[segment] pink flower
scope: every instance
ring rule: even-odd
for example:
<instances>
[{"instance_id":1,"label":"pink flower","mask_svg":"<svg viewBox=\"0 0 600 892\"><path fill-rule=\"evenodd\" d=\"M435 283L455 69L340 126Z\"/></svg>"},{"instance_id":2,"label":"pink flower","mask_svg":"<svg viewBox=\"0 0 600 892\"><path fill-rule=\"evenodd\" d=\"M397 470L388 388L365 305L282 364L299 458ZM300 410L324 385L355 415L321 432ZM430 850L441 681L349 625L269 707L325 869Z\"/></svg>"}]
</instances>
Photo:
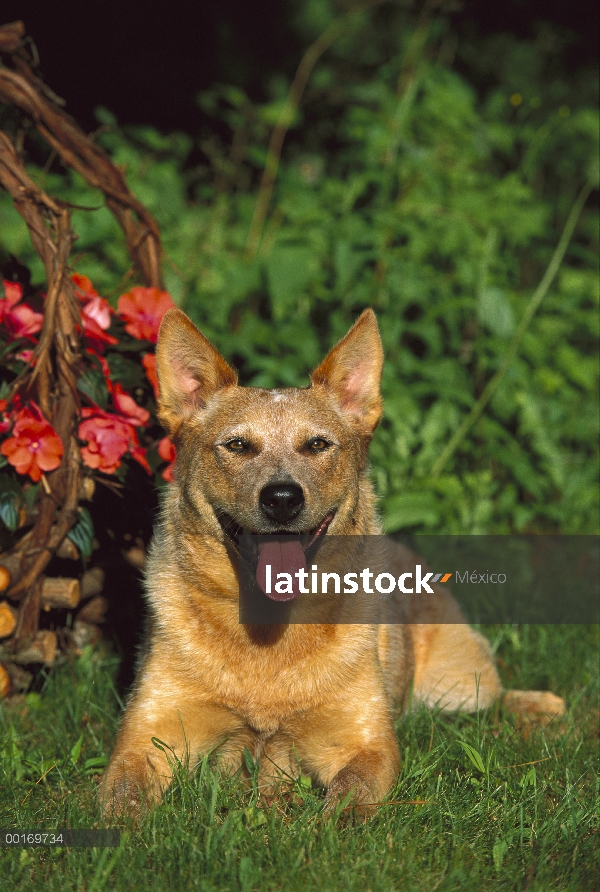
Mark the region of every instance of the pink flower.
<instances>
[{"instance_id":1,"label":"pink flower","mask_svg":"<svg viewBox=\"0 0 600 892\"><path fill-rule=\"evenodd\" d=\"M94 323L96 327L103 331L109 328L111 321L111 310L107 300L101 297L94 297L87 302L82 310L82 316L87 329L89 324ZM116 338L111 339L116 342Z\"/></svg>"},{"instance_id":2,"label":"pink flower","mask_svg":"<svg viewBox=\"0 0 600 892\"><path fill-rule=\"evenodd\" d=\"M43 314L37 313L26 303L19 303L23 295L23 287L18 283L3 281L5 298L0 300L0 322L9 332L11 340L22 337L27 337L33 340L33 336L41 330L44 319Z\"/></svg>"},{"instance_id":3,"label":"pink flower","mask_svg":"<svg viewBox=\"0 0 600 892\"><path fill-rule=\"evenodd\" d=\"M121 384L118 381L114 386L112 396L114 405L117 410L125 419L129 423L135 426L142 426L146 424L150 417L150 413L146 410L138 405L132 397L124 391Z\"/></svg>"},{"instance_id":4,"label":"pink flower","mask_svg":"<svg viewBox=\"0 0 600 892\"><path fill-rule=\"evenodd\" d=\"M1 445L0 451L16 469L19 474L28 474L34 482L39 482L43 473L58 468L64 450L61 439L43 416L38 406L32 400L29 408L24 408L18 411L13 429L12 436Z\"/></svg>"},{"instance_id":5,"label":"pink flower","mask_svg":"<svg viewBox=\"0 0 600 892\"><path fill-rule=\"evenodd\" d=\"M126 321L125 329L127 333L138 339L157 342L159 328L163 317L168 310L175 306L169 294L156 288L134 287L131 291L120 296L118 300L118 313Z\"/></svg>"},{"instance_id":6,"label":"pink flower","mask_svg":"<svg viewBox=\"0 0 600 892\"><path fill-rule=\"evenodd\" d=\"M86 466L111 474L120 466L122 456L128 453L151 474L151 470L146 459L146 452L140 445L135 427L144 426L150 418L150 413L142 407L125 391L120 383L112 384L108 364L102 357L98 356L117 414L106 412L97 407L82 409L83 420L79 426L78 435L81 440L87 441L87 445L80 449Z\"/></svg>"},{"instance_id":7,"label":"pink flower","mask_svg":"<svg viewBox=\"0 0 600 892\"><path fill-rule=\"evenodd\" d=\"M107 300L99 296L88 277L75 273L71 277L76 287L76 292L79 298L84 304L81 312L85 335L88 340L88 348L95 352L99 352L104 344L114 345L118 343L118 339L105 331L110 327L112 310Z\"/></svg>"},{"instance_id":8,"label":"pink flower","mask_svg":"<svg viewBox=\"0 0 600 892\"><path fill-rule=\"evenodd\" d=\"M23 288L20 283L3 280L3 284L5 295L5 300L11 308L13 306L21 300L23 295Z\"/></svg>"},{"instance_id":9,"label":"pink flower","mask_svg":"<svg viewBox=\"0 0 600 892\"><path fill-rule=\"evenodd\" d=\"M147 377L153 389L155 397L158 401L159 395L159 383L156 368L156 355L148 353L143 356L142 363L146 370Z\"/></svg>"},{"instance_id":10,"label":"pink flower","mask_svg":"<svg viewBox=\"0 0 600 892\"><path fill-rule=\"evenodd\" d=\"M128 452L151 474L150 468L145 457L145 450L140 446L135 429L128 421L118 416L95 407L82 409L82 416L85 420L79 424L78 435L81 440L87 441L87 445L81 448L82 459L88 467L110 474L120 466L121 458Z\"/></svg>"},{"instance_id":11,"label":"pink flower","mask_svg":"<svg viewBox=\"0 0 600 892\"><path fill-rule=\"evenodd\" d=\"M173 482L174 478L173 473L174 463L176 456L176 448L167 435L158 443L158 455L164 460L170 463L167 468L166 467L162 473L162 477L169 482Z\"/></svg>"}]
</instances>

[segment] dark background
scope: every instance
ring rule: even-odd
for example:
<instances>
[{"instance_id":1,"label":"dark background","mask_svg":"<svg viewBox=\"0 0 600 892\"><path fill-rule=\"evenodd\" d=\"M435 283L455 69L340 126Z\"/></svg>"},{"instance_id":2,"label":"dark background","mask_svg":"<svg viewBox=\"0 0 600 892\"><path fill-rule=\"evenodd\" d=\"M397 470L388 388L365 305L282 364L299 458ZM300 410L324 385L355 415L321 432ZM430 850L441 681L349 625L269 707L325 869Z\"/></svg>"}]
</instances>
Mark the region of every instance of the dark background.
<instances>
[{"instance_id":1,"label":"dark background","mask_svg":"<svg viewBox=\"0 0 600 892\"><path fill-rule=\"evenodd\" d=\"M176 129L196 134L205 120L195 101L196 93L217 83L233 83L243 88L257 101L264 100L269 75L277 71L292 77L305 46L294 20L303 0L207 0L148 4L126 0L83 1L79 0L6 0L0 5L2 24L22 18L37 47L45 82L67 101L67 109L88 131L97 127L93 109L102 104L116 114L120 124L150 124L164 131ZM505 0L499 3L466 0L448 15L457 34L471 40L506 31L520 38L534 38L539 22L548 22L567 36L567 47L562 61L571 70L596 62L599 4L577 0ZM418 14L423 2L405 6Z\"/></svg>"}]
</instances>

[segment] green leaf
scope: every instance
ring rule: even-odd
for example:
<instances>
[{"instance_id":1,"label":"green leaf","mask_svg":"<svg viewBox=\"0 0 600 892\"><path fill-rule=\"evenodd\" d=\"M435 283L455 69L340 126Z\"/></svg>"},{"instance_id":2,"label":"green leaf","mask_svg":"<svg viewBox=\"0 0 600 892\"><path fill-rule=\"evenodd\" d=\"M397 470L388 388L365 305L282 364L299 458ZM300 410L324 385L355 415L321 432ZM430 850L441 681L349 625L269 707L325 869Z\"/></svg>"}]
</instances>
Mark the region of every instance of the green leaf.
<instances>
[{"instance_id":1,"label":"green leaf","mask_svg":"<svg viewBox=\"0 0 600 892\"><path fill-rule=\"evenodd\" d=\"M146 383L146 374L141 362L141 355L137 355L134 360L120 353L115 352L117 348L113 348L107 356L111 374L111 380L114 382L120 382L126 391L131 392ZM142 352L149 352L151 348L149 347Z\"/></svg>"},{"instance_id":2,"label":"green leaf","mask_svg":"<svg viewBox=\"0 0 600 892\"><path fill-rule=\"evenodd\" d=\"M89 511L85 508L79 508L79 516L77 521L67 535L77 547L83 559L86 560L91 556L93 548L94 528L92 519Z\"/></svg>"},{"instance_id":3,"label":"green leaf","mask_svg":"<svg viewBox=\"0 0 600 892\"><path fill-rule=\"evenodd\" d=\"M434 493L430 492L412 492L392 496L384 502L384 516L386 532L391 533L406 528L422 524L426 526L433 526L437 522L439 514L438 501Z\"/></svg>"},{"instance_id":4,"label":"green leaf","mask_svg":"<svg viewBox=\"0 0 600 892\"><path fill-rule=\"evenodd\" d=\"M20 486L16 480L9 474L2 474L0 477L0 518L8 529L13 532L18 528L19 518L19 509L22 502L22 491Z\"/></svg>"},{"instance_id":5,"label":"green leaf","mask_svg":"<svg viewBox=\"0 0 600 892\"><path fill-rule=\"evenodd\" d=\"M108 402L108 393L102 372L96 369L87 369L84 373L80 374L77 380L77 389L86 396L94 403L102 409L106 409Z\"/></svg>"},{"instance_id":6,"label":"green leaf","mask_svg":"<svg viewBox=\"0 0 600 892\"><path fill-rule=\"evenodd\" d=\"M243 755L244 761L246 768L251 776L255 775L257 768L257 766L248 748L244 746Z\"/></svg>"},{"instance_id":7,"label":"green leaf","mask_svg":"<svg viewBox=\"0 0 600 892\"><path fill-rule=\"evenodd\" d=\"M13 533L18 528L19 518L19 512L17 500L13 494L3 492L0 496L0 518L8 529Z\"/></svg>"},{"instance_id":8,"label":"green leaf","mask_svg":"<svg viewBox=\"0 0 600 892\"><path fill-rule=\"evenodd\" d=\"M463 741L458 741L460 745L473 765L480 773L485 774L485 768L482 756L479 751L469 744Z\"/></svg>"},{"instance_id":9,"label":"green leaf","mask_svg":"<svg viewBox=\"0 0 600 892\"><path fill-rule=\"evenodd\" d=\"M267 823L267 818L263 811L253 806L251 806L244 809L242 820L247 829L252 830L262 826Z\"/></svg>"},{"instance_id":10,"label":"green leaf","mask_svg":"<svg viewBox=\"0 0 600 892\"><path fill-rule=\"evenodd\" d=\"M506 295L500 288L485 288L480 295L478 305L478 317L481 323L491 332L501 338L507 338L513 333L515 326L514 312Z\"/></svg>"},{"instance_id":11,"label":"green leaf","mask_svg":"<svg viewBox=\"0 0 600 892\"><path fill-rule=\"evenodd\" d=\"M505 854L508 850L508 843L504 840L499 840L493 845L492 854L493 860L496 871L501 869Z\"/></svg>"},{"instance_id":12,"label":"green leaf","mask_svg":"<svg viewBox=\"0 0 600 892\"><path fill-rule=\"evenodd\" d=\"M82 733L76 742L73 746L70 751L70 757L73 764L77 763L80 757L82 749L84 735Z\"/></svg>"},{"instance_id":13,"label":"green leaf","mask_svg":"<svg viewBox=\"0 0 600 892\"><path fill-rule=\"evenodd\" d=\"M40 485L39 483L28 486L23 492L23 499L27 507L31 510L36 502L38 496Z\"/></svg>"},{"instance_id":14,"label":"green leaf","mask_svg":"<svg viewBox=\"0 0 600 892\"><path fill-rule=\"evenodd\" d=\"M92 757L84 761L82 768L83 773L89 775L97 774L105 768L108 762L108 756L100 756L98 757Z\"/></svg>"}]
</instances>

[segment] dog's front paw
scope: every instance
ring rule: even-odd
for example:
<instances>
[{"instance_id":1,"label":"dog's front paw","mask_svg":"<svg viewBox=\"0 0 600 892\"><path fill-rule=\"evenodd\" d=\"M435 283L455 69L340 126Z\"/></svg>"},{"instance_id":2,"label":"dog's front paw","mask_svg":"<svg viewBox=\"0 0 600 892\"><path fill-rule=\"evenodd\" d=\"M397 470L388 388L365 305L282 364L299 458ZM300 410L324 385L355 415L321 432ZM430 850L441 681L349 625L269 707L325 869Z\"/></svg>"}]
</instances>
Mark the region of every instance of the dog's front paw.
<instances>
[{"instance_id":1,"label":"dog's front paw","mask_svg":"<svg viewBox=\"0 0 600 892\"><path fill-rule=\"evenodd\" d=\"M344 823L363 823L377 812L377 804L371 788L362 776L352 768L346 767L337 774L327 788L324 810L324 814L328 817L332 817L343 803L338 820Z\"/></svg>"},{"instance_id":2,"label":"dog's front paw","mask_svg":"<svg viewBox=\"0 0 600 892\"><path fill-rule=\"evenodd\" d=\"M160 799L160 789L146 771L141 770L135 771L130 766L128 770L119 770L111 764L106 771L100 783L99 794L100 803L102 810L107 817L131 817L136 823L144 806L150 807Z\"/></svg>"},{"instance_id":3,"label":"dog's front paw","mask_svg":"<svg viewBox=\"0 0 600 892\"><path fill-rule=\"evenodd\" d=\"M134 822L138 821L141 812L142 800L141 794L139 789L132 789L125 781L114 786L109 794L101 794L101 807L105 817L112 819L117 819L121 817L128 817L132 818Z\"/></svg>"}]
</instances>

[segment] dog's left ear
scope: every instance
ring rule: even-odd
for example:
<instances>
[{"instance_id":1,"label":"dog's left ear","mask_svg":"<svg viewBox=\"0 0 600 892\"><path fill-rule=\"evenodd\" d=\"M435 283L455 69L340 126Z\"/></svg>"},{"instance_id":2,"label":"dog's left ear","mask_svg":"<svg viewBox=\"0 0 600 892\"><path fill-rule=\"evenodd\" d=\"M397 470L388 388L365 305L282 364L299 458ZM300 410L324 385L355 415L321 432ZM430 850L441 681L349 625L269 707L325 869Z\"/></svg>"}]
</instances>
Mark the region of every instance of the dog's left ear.
<instances>
[{"instance_id":1,"label":"dog's left ear","mask_svg":"<svg viewBox=\"0 0 600 892\"><path fill-rule=\"evenodd\" d=\"M333 348L311 376L312 386L323 387L332 392L342 411L350 416L357 426L371 434L381 418L382 408L380 386L383 363L383 350L375 314L371 309L366 309L354 325L341 341Z\"/></svg>"}]
</instances>

